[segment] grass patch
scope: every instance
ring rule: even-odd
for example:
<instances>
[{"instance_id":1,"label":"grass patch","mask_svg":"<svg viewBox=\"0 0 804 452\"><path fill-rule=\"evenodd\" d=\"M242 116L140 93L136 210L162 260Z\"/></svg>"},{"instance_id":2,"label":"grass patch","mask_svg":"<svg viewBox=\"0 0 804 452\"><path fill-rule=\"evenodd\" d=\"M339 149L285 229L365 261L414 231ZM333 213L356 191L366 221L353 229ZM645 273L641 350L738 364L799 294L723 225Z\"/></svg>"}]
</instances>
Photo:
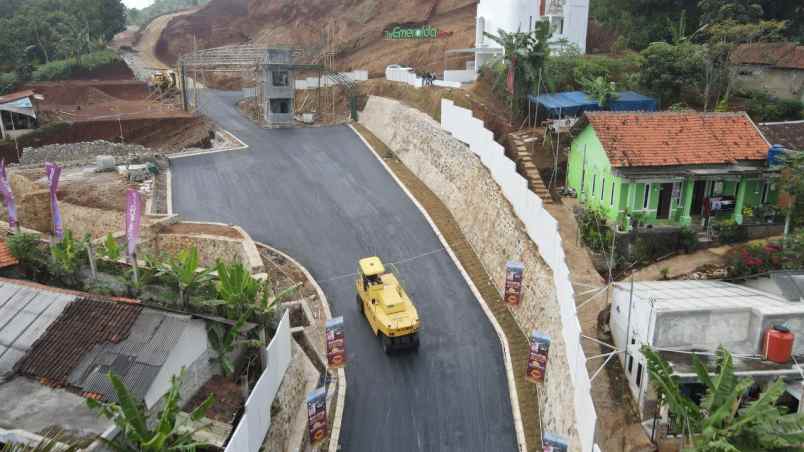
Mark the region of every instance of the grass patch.
<instances>
[{"instance_id":1,"label":"grass patch","mask_svg":"<svg viewBox=\"0 0 804 452\"><path fill-rule=\"evenodd\" d=\"M39 66L33 71L32 80L37 81L41 81L64 80L72 78L80 74L94 71L109 65L120 63L122 61L118 54L111 50L106 49L84 55L81 59L80 63L74 58L53 61L49 63Z\"/></svg>"}]
</instances>

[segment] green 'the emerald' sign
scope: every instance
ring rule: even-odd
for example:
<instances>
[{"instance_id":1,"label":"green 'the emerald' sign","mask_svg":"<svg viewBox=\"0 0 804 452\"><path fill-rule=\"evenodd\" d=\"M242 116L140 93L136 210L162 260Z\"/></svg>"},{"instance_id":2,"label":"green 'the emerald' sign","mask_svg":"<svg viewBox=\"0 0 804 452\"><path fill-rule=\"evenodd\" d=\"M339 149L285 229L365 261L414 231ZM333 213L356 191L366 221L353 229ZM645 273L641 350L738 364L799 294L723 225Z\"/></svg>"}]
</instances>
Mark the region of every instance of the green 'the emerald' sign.
<instances>
[{"instance_id":1,"label":"green 'the emerald' sign","mask_svg":"<svg viewBox=\"0 0 804 452\"><path fill-rule=\"evenodd\" d=\"M392 29L384 31L384 38L387 40L416 40L431 39L444 38L452 35L452 32L441 31L437 28L427 25L426 25L412 27L404 26L396 26Z\"/></svg>"}]
</instances>

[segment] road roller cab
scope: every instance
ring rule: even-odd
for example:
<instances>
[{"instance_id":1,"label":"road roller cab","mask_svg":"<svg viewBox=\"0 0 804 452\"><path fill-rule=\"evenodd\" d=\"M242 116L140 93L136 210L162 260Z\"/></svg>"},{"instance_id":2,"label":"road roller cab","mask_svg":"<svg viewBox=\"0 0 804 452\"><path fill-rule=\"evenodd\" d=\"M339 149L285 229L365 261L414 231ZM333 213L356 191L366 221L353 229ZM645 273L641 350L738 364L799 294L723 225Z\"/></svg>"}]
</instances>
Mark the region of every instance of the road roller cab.
<instances>
[{"instance_id":1,"label":"road roller cab","mask_svg":"<svg viewBox=\"0 0 804 452\"><path fill-rule=\"evenodd\" d=\"M358 264L358 275L356 281L356 297L358 309L364 314L374 334L380 337L384 351L388 352L393 349L410 348L418 349L419 343L418 332L420 325L418 313L406 292L395 275L386 271L382 262L378 257L368 257L360 260Z\"/></svg>"}]
</instances>

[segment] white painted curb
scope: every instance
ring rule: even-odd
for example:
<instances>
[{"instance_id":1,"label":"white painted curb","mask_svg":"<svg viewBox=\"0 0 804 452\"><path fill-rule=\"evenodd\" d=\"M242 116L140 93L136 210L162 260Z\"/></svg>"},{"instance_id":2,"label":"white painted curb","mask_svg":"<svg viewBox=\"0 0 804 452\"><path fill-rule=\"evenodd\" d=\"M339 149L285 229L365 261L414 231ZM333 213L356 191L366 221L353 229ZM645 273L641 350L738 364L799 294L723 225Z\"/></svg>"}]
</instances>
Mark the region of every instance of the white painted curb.
<instances>
[{"instance_id":1,"label":"white painted curb","mask_svg":"<svg viewBox=\"0 0 804 452\"><path fill-rule=\"evenodd\" d=\"M345 398L347 386L344 368L338 368L337 373L338 385L340 389L337 397L336 404L333 416L333 424L330 439L328 452L337 452L345 405ZM300 269L307 279L313 286L323 305L325 315L327 319L332 319L332 312L325 294L318 283L305 267L292 257L281 251L271 246L264 243L255 241L254 243L269 249L286 259Z\"/></svg>"},{"instance_id":2,"label":"white painted curb","mask_svg":"<svg viewBox=\"0 0 804 452\"><path fill-rule=\"evenodd\" d=\"M166 157L170 160L201 155L211 154L230 151L235 151L248 149L250 147L230 132L220 128L221 133L226 135L238 143L239 145L230 147L214 149L182 152L167 155Z\"/></svg>"},{"instance_id":3,"label":"white painted curb","mask_svg":"<svg viewBox=\"0 0 804 452\"><path fill-rule=\"evenodd\" d=\"M517 438L519 450L523 452L527 451L526 441L518 401L518 397L512 365L509 345L502 329L484 299L435 223L424 208L379 155L379 154L350 123L350 128L372 152L375 157L419 210L428 222L468 285L498 335L503 353L513 417Z\"/></svg>"}]
</instances>

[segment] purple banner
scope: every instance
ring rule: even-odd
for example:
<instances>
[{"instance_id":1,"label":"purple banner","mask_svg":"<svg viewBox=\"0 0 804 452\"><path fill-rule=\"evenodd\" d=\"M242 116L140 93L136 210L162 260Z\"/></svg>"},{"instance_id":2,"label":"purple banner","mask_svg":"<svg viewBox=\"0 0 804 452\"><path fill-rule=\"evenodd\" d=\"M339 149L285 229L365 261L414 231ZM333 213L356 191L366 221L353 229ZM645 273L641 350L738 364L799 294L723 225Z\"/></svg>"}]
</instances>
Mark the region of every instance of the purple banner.
<instances>
[{"instance_id":1,"label":"purple banner","mask_svg":"<svg viewBox=\"0 0 804 452\"><path fill-rule=\"evenodd\" d=\"M61 241L63 237L63 225L57 198L57 193L60 174L62 168L56 164L51 162L45 162L46 173L50 195L51 210L52 216L54 237L57 241Z\"/></svg>"},{"instance_id":2,"label":"purple banner","mask_svg":"<svg viewBox=\"0 0 804 452\"><path fill-rule=\"evenodd\" d=\"M17 225L17 218L16 205L12 189L6 175L4 159L0 161L0 191L2 191L4 202L8 212L8 221L10 229L14 229Z\"/></svg>"},{"instance_id":3,"label":"purple banner","mask_svg":"<svg viewBox=\"0 0 804 452\"><path fill-rule=\"evenodd\" d=\"M128 243L128 256L133 257L135 250L138 240L142 214L142 202L140 192L134 188L129 188L127 194L127 207L125 215L125 226Z\"/></svg>"}]
</instances>

